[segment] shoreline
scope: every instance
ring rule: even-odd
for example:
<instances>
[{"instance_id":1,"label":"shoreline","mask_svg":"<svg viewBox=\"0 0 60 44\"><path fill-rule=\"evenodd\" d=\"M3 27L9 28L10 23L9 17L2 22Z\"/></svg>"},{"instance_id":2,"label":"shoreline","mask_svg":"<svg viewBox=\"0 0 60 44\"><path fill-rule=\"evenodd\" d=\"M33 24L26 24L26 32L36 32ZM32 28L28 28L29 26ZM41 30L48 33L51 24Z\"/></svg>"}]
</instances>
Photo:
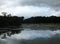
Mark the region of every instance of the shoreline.
<instances>
[{"instance_id":1,"label":"shoreline","mask_svg":"<svg viewBox=\"0 0 60 44\"><path fill-rule=\"evenodd\" d=\"M41 29L54 29L52 30L60 29L60 24L52 24L48 23L50 24L22 24L22 27L25 28L29 28L34 29L32 28L36 29L40 28Z\"/></svg>"}]
</instances>

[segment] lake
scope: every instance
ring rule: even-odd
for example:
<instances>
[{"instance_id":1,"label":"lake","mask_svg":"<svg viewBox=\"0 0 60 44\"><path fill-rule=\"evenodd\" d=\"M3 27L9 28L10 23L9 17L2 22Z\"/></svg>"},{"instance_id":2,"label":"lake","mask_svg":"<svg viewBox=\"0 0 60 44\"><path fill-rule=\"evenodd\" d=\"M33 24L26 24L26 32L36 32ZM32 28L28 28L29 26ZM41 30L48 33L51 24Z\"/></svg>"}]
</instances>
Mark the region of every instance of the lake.
<instances>
[{"instance_id":1,"label":"lake","mask_svg":"<svg viewBox=\"0 0 60 44\"><path fill-rule=\"evenodd\" d=\"M33 29L33 30L30 28L25 28L25 29L20 32L21 33L10 35L12 36L7 36L7 35L6 33L6 38L2 39L1 37L3 36L3 33L0 37L0 44L60 44L60 30L56 29L58 30L52 30L54 31L47 29L49 30L40 29L36 28L38 29L36 30Z\"/></svg>"}]
</instances>

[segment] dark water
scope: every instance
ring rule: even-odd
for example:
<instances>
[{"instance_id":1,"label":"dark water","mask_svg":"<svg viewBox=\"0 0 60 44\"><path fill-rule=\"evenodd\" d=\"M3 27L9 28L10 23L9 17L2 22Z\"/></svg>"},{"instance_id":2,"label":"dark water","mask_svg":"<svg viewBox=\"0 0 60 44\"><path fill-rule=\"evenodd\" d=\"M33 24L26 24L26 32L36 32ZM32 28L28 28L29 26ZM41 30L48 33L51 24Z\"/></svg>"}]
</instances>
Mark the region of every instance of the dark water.
<instances>
[{"instance_id":1,"label":"dark water","mask_svg":"<svg viewBox=\"0 0 60 44\"><path fill-rule=\"evenodd\" d=\"M37 30L25 29L24 31L23 29L20 33L9 36L11 37L7 36L5 37L7 38L3 39L1 38L3 35L3 34L0 36L0 44L60 44L60 30L50 31L52 30Z\"/></svg>"}]
</instances>

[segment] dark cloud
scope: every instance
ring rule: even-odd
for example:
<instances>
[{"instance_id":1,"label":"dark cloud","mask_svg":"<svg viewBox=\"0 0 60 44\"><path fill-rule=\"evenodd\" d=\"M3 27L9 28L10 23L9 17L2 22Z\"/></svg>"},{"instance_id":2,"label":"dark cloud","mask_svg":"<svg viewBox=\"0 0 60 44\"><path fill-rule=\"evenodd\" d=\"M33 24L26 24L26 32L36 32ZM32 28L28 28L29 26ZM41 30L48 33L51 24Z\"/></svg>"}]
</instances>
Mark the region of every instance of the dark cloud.
<instances>
[{"instance_id":1,"label":"dark cloud","mask_svg":"<svg viewBox=\"0 0 60 44\"><path fill-rule=\"evenodd\" d=\"M48 6L56 8L60 8L60 0L0 0L0 6L3 5L7 4L8 3L13 2L15 7L15 5L28 6Z\"/></svg>"},{"instance_id":2,"label":"dark cloud","mask_svg":"<svg viewBox=\"0 0 60 44\"><path fill-rule=\"evenodd\" d=\"M22 0L22 3L19 4L23 5L34 6L50 6L55 8L59 8L60 6L60 0Z\"/></svg>"}]
</instances>

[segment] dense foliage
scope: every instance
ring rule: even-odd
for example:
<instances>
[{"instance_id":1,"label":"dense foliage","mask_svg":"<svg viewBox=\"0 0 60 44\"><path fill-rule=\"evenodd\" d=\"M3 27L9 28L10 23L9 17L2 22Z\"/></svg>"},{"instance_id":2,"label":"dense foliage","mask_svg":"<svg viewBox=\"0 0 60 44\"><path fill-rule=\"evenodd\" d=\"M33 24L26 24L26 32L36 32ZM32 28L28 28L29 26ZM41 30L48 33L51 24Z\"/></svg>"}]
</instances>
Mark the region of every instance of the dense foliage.
<instances>
[{"instance_id":1,"label":"dense foliage","mask_svg":"<svg viewBox=\"0 0 60 44\"><path fill-rule=\"evenodd\" d=\"M6 16L0 16L0 28L3 27L11 27L16 26L20 26L23 21L23 18L25 17L21 17L13 16L10 17Z\"/></svg>"},{"instance_id":2,"label":"dense foliage","mask_svg":"<svg viewBox=\"0 0 60 44\"><path fill-rule=\"evenodd\" d=\"M35 16L37 17L32 17L24 20L24 23L30 23L34 24L41 23L60 23L60 17L53 16L47 17L43 16L45 17L39 16Z\"/></svg>"}]
</instances>

